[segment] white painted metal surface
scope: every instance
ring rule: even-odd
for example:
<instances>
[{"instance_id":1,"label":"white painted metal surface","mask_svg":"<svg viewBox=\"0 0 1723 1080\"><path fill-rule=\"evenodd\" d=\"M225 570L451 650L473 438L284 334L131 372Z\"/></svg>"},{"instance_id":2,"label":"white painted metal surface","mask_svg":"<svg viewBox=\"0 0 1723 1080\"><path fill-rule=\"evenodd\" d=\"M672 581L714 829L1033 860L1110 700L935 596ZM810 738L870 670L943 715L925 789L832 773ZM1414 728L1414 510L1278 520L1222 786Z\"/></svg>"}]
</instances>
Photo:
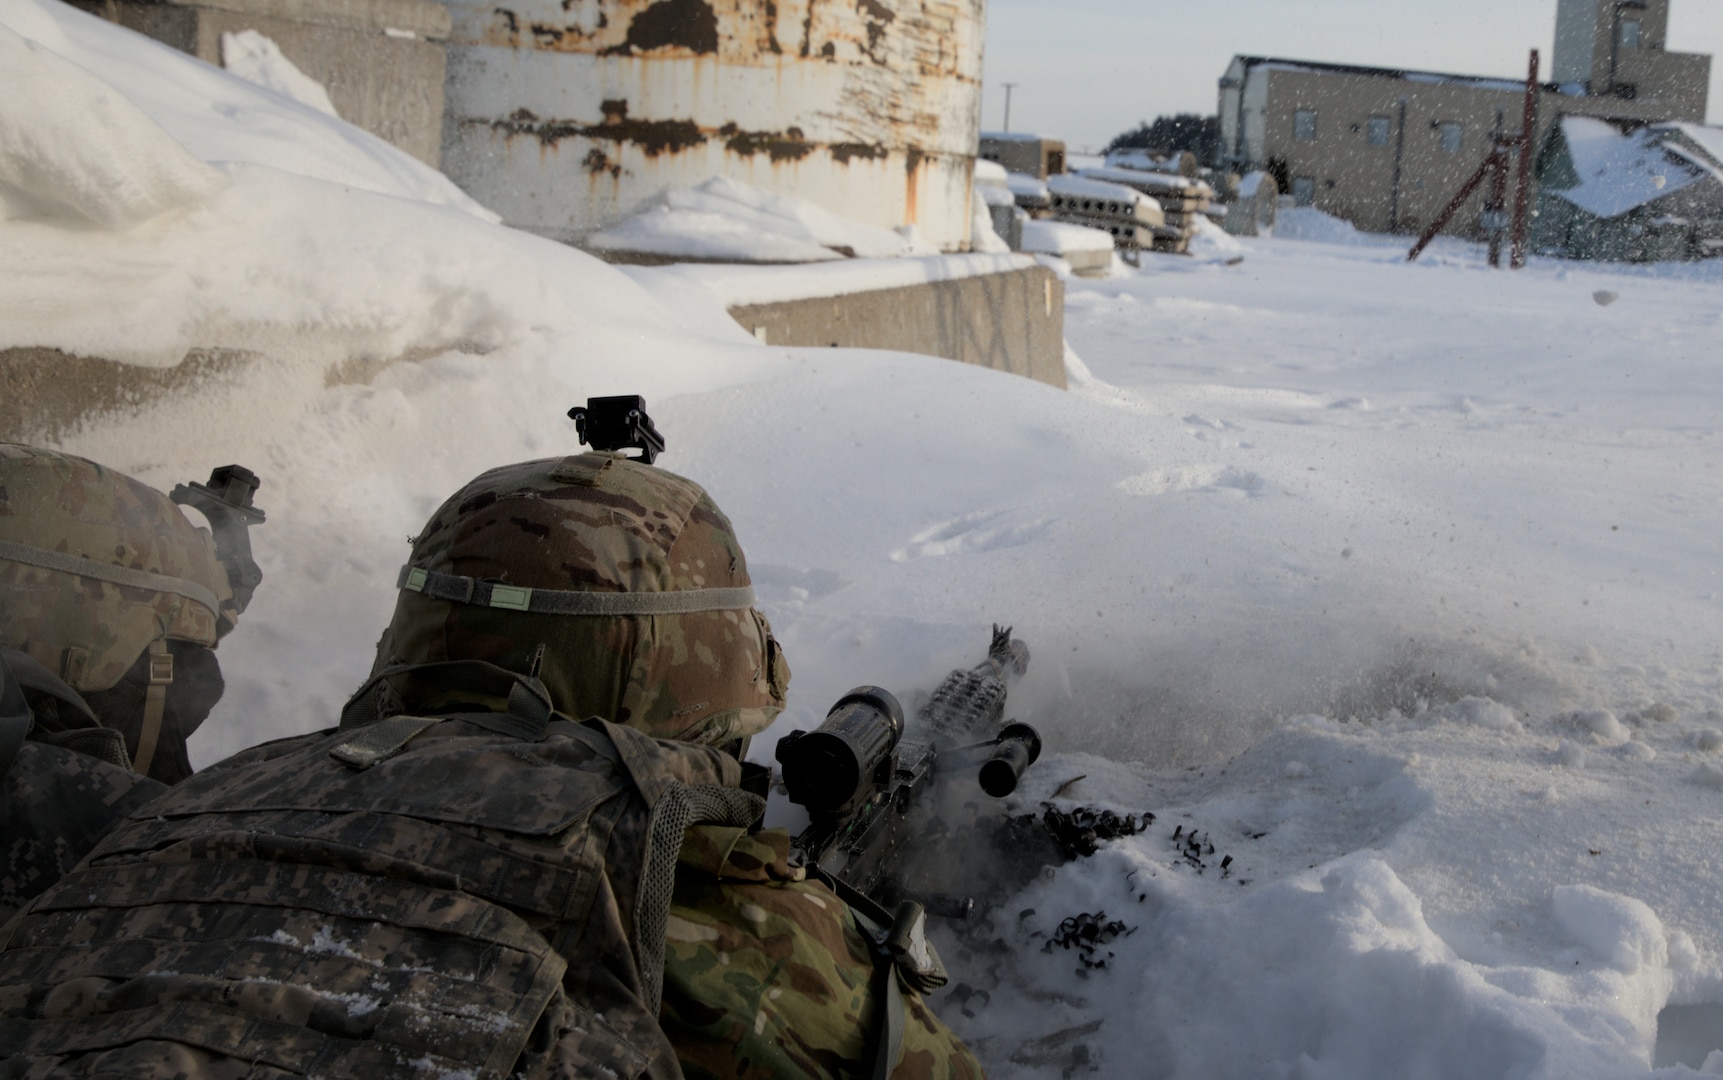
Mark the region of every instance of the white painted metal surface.
<instances>
[{"instance_id":1,"label":"white painted metal surface","mask_svg":"<svg viewBox=\"0 0 1723 1080\"><path fill-rule=\"evenodd\" d=\"M862 222L891 227L909 223L943 250L964 250L968 243L972 166L977 146L984 0L656 0L501 0L501 4L447 0L454 26L450 42L443 168L458 184L518 226L568 242L635 212L659 192L719 175L811 201Z\"/></svg>"}]
</instances>

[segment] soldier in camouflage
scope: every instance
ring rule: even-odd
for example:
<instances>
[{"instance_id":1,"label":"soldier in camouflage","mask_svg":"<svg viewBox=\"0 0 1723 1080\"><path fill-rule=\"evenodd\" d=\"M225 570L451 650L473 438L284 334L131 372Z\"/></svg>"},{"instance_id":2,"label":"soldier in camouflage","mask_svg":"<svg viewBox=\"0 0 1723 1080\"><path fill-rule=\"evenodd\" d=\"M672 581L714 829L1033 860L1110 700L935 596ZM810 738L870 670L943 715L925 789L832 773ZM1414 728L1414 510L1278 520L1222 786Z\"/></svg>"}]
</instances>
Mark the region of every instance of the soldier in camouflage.
<instances>
[{"instance_id":1,"label":"soldier in camouflage","mask_svg":"<svg viewBox=\"0 0 1723 1080\"><path fill-rule=\"evenodd\" d=\"M882 962L870 928L789 861L783 832L754 832L764 800L743 788L745 743L782 710L789 670L754 597L742 552L727 519L695 483L609 453L590 453L490 470L448 499L415 540L373 673L330 730L258 747L193 777L119 826L79 868L0 932L0 1073L12 1075L251 1076L898 1076L979 1076L975 1061Z\"/></svg>"},{"instance_id":2,"label":"soldier in camouflage","mask_svg":"<svg viewBox=\"0 0 1723 1080\"><path fill-rule=\"evenodd\" d=\"M605 452L490 470L446 501L415 540L373 674L331 730L265 745L202 772L132 817L0 936L0 1048L15 1075L570 1077L980 1075L972 1057L875 958L875 942L835 896L787 864L783 832L751 834L764 802L743 789L742 749L781 711L790 671L760 612L731 523L695 483ZM896 1003L909 1019L881 1067L874 1031Z\"/></svg>"},{"instance_id":3,"label":"soldier in camouflage","mask_svg":"<svg viewBox=\"0 0 1723 1080\"><path fill-rule=\"evenodd\" d=\"M212 648L233 625L249 592L237 600L210 532L192 525L169 497L120 473L78 457L18 444L0 443L0 663L25 704L0 731L0 920L66 873L118 819L191 773L185 741L208 714L224 688Z\"/></svg>"}]
</instances>

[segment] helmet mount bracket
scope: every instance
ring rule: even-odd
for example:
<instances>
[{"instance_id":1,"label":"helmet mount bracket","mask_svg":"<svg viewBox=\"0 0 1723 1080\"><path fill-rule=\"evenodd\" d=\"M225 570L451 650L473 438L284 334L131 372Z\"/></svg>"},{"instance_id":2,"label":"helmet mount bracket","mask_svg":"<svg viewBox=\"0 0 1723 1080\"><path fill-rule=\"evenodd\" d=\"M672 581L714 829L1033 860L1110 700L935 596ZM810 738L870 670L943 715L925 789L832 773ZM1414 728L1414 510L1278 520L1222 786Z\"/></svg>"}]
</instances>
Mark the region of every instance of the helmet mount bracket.
<instances>
[{"instance_id":1,"label":"helmet mount bracket","mask_svg":"<svg viewBox=\"0 0 1723 1080\"><path fill-rule=\"evenodd\" d=\"M618 451L631 448L640 450L642 456L630 459L651 465L665 447L665 441L647 414L644 398L636 395L587 398L586 406L575 406L568 411L568 416L574 420L580 441L596 451Z\"/></svg>"}]
</instances>

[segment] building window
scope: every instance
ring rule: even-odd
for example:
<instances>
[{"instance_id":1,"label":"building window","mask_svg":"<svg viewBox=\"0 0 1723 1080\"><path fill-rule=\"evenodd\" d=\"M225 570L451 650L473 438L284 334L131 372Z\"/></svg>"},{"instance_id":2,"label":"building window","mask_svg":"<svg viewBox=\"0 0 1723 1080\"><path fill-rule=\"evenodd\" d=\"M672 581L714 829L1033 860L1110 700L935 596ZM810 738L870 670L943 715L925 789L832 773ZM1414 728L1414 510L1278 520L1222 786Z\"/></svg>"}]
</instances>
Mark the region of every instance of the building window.
<instances>
[{"instance_id":1,"label":"building window","mask_svg":"<svg viewBox=\"0 0 1723 1080\"><path fill-rule=\"evenodd\" d=\"M1442 123L1440 127L1440 139L1441 149L1447 153L1457 153L1461 150L1463 126L1458 123Z\"/></svg>"},{"instance_id":2,"label":"building window","mask_svg":"<svg viewBox=\"0 0 1723 1080\"><path fill-rule=\"evenodd\" d=\"M1303 141L1314 141L1317 136L1317 114L1315 110L1297 109L1295 113L1294 122L1294 138Z\"/></svg>"},{"instance_id":3,"label":"building window","mask_svg":"<svg viewBox=\"0 0 1723 1080\"><path fill-rule=\"evenodd\" d=\"M1625 20L1620 23L1620 47L1625 48L1636 48L1640 47L1641 23L1637 20Z\"/></svg>"},{"instance_id":4,"label":"building window","mask_svg":"<svg viewBox=\"0 0 1723 1080\"><path fill-rule=\"evenodd\" d=\"M1387 146L1390 140L1391 128L1391 122L1389 118L1384 116L1371 116L1368 121L1366 127L1367 143L1372 146Z\"/></svg>"},{"instance_id":5,"label":"building window","mask_svg":"<svg viewBox=\"0 0 1723 1080\"><path fill-rule=\"evenodd\" d=\"M1314 205L1315 181L1313 177L1300 176L1291 178L1291 191L1295 204L1302 207Z\"/></svg>"}]
</instances>

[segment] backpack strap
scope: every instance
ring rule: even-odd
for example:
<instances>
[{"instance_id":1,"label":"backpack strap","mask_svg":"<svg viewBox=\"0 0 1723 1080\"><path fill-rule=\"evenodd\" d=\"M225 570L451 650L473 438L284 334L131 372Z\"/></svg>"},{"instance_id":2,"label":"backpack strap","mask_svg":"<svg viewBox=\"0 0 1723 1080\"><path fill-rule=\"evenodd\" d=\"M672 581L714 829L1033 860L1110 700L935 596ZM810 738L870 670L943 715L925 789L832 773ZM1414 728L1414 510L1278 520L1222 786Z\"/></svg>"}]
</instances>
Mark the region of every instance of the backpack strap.
<instances>
[{"instance_id":1,"label":"backpack strap","mask_svg":"<svg viewBox=\"0 0 1723 1080\"><path fill-rule=\"evenodd\" d=\"M174 672L173 658L164 638L157 638L148 645L148 687L146 691L137 748L133 763L134 770L142 775L148 775L162 729L168 687L172 684Z\"/></svg>"}]
</instances>

